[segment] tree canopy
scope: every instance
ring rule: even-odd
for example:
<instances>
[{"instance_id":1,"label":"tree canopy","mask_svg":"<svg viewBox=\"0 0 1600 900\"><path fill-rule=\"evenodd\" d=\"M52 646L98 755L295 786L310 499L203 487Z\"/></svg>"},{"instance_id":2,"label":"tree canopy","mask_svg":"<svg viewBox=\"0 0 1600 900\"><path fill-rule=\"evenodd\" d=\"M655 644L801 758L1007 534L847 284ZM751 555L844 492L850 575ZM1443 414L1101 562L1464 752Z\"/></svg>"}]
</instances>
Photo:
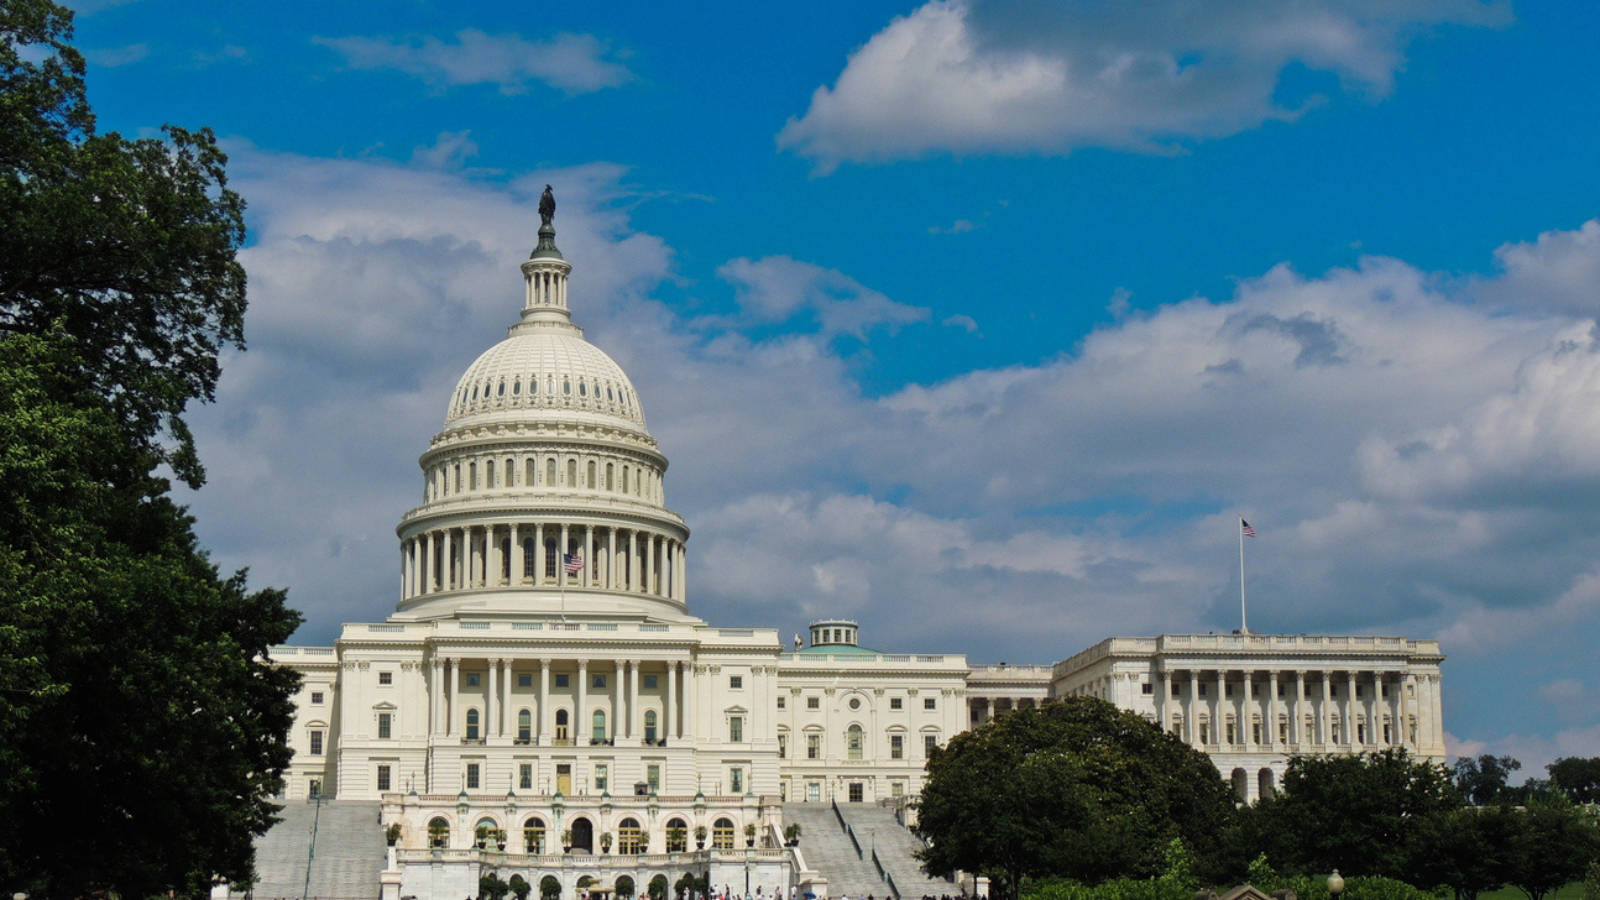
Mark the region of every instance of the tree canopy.
<instances>
[{"instance_id":1,"label":"tree canopy","mask_svg":"<svg viewBox=\"0 0 1600 900\"><path fill-rule=\"evenodd\" d=\"M187 513L170 499L165 469L197 486L202 473L181 414L190 401L211 399L222 346L240 342L245 278L233 254L242 239L241 200L224 188L222 156L209 133L168 129L166 140L126 141L116 135L96 135L84 95L82 58L70 47L70 12L41 0L0 3L0 484L0 702L0 884L38 896L85 896L104 890L123 897L204 896L217 876L242 883L252 878L252 838L269 827L286 764L296 675L265 662L269 647L288 638L300 621L279 590L247 591L243 572L224 578L199 546Z\"/></svg>"},{"instance_id":2,"label":"tree canopy","mask_svg":"<svg viewBox=\"0 0 1600 900\"><path fill-rule=\"evenodd\" d=\"M1215 850L1218 834L1234 817L1233 793L1206 756L1139 717L1095 698L1073 698L1034 709L1020 709L954 738L930 759L918 813L918 832L931 843L921 854L926 870L939 875L961 870L988 875L998 896L1013 896L1023 878L1062 876L1093 883L1120 876L1149 876L1161 871L1171 841L1176 837L1200 856Z\"/></svg>"}]
</instances>

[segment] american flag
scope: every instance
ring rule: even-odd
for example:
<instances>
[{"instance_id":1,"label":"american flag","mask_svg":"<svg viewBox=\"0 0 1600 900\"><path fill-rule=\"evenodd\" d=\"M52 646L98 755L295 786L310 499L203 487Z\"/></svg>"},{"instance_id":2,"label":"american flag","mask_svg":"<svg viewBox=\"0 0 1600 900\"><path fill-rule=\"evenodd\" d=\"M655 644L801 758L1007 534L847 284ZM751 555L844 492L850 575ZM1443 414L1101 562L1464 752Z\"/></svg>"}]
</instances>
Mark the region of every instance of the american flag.
<instances>
[{"instance_id":1,"label":"american flag","mask_svg":"<svg viewBox=\"0 0 1600 900\"><path fill-rule=\"evenodd\" d=\"M1241 518L1241 525L1242 535L1246 537L1255 537L1256 533L1254 528Z\"/></svg>"},{"instance_id":2,"label":"american flag","mask_svg":"<svg viewBox=\"0 0 1600 900\"><path fill-rule=\"evenodd\" d=\"M565 571L568 575L575 575L584 568L584 560L580 554L567 554L563 556Z\"/></svg>"}]
</instances>

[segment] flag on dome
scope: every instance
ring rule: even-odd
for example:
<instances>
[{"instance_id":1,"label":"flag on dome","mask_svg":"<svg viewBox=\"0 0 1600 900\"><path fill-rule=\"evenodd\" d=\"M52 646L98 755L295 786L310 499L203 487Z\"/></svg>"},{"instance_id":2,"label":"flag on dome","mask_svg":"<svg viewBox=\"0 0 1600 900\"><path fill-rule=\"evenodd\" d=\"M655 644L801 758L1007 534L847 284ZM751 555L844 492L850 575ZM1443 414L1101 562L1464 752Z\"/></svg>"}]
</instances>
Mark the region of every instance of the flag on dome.
<instances>
[{"instance_id":1,"label":"flag on dome","mask_svg":"<svg viewBox=\"0 0 1600 900\"><path fill-rule=\"evenodd\" d=\"M571 575L575 575L584 568L584 561L581 554L564 554L563 559L566 574Z\"/></svg>"},{"instance_id":2,"label":"flag on dome","mask_svg":"<svg viewBox=\"0 0 1600 900\"><path fill-rule=\"evenodd\" d=\"M1241 518L1241 525L1242 535L1246 537L1255 537L1256 533L1254 528Z\"/></svg>"}]
</instances>

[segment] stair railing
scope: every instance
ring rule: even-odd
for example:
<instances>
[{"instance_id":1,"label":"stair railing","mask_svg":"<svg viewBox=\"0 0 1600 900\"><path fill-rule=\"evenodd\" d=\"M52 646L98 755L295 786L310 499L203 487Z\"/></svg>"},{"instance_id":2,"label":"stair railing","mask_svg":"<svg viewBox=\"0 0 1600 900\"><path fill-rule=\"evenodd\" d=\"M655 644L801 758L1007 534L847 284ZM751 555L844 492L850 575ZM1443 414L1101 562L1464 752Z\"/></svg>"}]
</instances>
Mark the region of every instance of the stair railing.
<instances>
[{"instance_id":1,"label":"stair railing","mask_svg":"<svg viewBox=\"0 0 1600 900\"><path fill-rule=\"evenodd\" d=\"M893 896L894 900L900 900L901 893L892 876L879 857L874 844L871 854L872 860L878 871L881 877L888 885Z\"/></svg>"},{"instance_id":2,"label":"stair railing","mask_svg":"<svg viewBox=\"0 0 1600 900\"><path fill-rule=\"evenodd\" d=\"M322 798L320 791L315 798L313 826L311 833L311 837L308 848L308 854L306 874L302 895L302 900L309 896L309 883L312 872L312 866L315 856L315 849Z\"/></svg>"},{"instance_id":3,"label":"stair railing","mask_svg":"<svg viewBox=\"0 0 1600 900\"><path fill-rule=\"evenodd\" d=\"M865 857L861 845L850 824L844 818L836 800L831 799L830 802L833 811L841 827L851 842L859 859L865 860Z\"/></svg>"}]
</instances>

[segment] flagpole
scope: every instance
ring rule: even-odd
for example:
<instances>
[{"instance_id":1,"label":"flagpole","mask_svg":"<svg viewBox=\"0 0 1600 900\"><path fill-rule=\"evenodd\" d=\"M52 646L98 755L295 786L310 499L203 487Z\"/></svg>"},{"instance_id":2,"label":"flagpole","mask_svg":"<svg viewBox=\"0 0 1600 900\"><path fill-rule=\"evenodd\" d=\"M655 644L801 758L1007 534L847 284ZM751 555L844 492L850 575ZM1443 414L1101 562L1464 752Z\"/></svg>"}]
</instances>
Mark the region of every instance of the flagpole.
<instances>
[{"instance_id":1,"label":"flagpole","mask_svg":"<svg viewBox=\"0 0 1600 900\"><path fill-rule=\"evenodd\" d=\"M1241 578L1241 633L1249 634L1247 625L1244 560L1244 521L1240 513L1239 518L1239 551Z\"/></svg>"}]
</instances>

